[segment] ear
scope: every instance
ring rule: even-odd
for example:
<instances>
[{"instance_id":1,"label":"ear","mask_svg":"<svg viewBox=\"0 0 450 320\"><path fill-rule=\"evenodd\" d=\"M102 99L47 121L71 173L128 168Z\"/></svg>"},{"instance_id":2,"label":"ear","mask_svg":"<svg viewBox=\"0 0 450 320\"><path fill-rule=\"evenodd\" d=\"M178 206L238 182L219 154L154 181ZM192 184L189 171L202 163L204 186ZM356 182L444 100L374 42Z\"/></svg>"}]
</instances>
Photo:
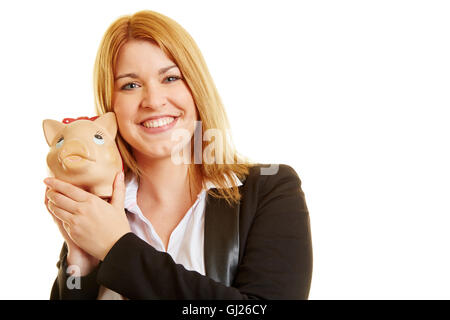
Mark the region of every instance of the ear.
<instances>
[{"instance_id":1,"label":"ear","mask_svg":"<svg viewBox=\"0 0 450 320\"><path fill-rule=\"evenodd\" d=\"M46 119L44 120L43 121L43 128L45 137L48 145L51 147L51 145L54 140L56 135L63 130L66 125L66 124L60 122L55 120L50 119Z\"/></svg>"},{"instance_id":2,"label":"ear","mask_svg":"<svg viewBox=\"0 0 450 320\"><path fill-rule=\"evenodd\" d=\"M117 124L115 114L114 112L108 112L98 117L94 122L98 125L105 129L114 141L117 133Z\"/></svg>"}]
</instances>

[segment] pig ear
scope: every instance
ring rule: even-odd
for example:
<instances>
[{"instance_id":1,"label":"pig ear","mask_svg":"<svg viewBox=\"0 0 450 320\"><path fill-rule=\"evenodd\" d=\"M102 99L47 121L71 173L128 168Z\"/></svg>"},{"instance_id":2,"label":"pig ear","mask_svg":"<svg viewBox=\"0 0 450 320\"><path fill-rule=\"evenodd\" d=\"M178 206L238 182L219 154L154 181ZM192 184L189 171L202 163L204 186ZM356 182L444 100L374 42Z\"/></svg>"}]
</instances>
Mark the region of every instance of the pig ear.
<instances>
[{"instance_id":1,"label":"pig ear","mask_svg":"<svg viewBox=\"0 0 450 320\"><path fill-rule=\"evenodd\" d=\"M97 118L94 122L98 125L105 129L112 138L113 139L115 139L117 132L117 124L116 120L115 113L111 112L109 112Z\"/></svg>"},{"instance_id":2,"label":"pig ear","mask_svg":"<svg viewBox=\"0 0 450 320\"><path fill-rule=\"evenodd\" d=\"M48 145L51 146L52 143L58 133L62 131L66 125L58 121L50 119L47 119L43 121L43 128L45 137Z\"/></svg>"}]
</instances>

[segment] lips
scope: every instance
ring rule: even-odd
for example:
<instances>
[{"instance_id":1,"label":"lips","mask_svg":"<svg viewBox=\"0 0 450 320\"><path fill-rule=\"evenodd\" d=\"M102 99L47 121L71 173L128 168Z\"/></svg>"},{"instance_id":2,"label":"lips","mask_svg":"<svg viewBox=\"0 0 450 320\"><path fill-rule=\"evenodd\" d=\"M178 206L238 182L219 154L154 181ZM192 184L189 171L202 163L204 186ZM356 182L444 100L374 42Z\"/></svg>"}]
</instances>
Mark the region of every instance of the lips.
<instances>
[{"instance_id":1,"label":"lips","mask_svg":"<svg viewBox=\"0 0 450 320\"><path fill-rule=\"evenodd\" d=\"M143 124L148 121L156 120L161 118L172 117L170 118L175 118L175 119L179 117L179 115L161 115L157 116L153 116L146 118L142 121L141 120L140 124Z\"/></svg>"},{"instance_id":2,"label":"lips","mask_svg":"<svg viewBox=\"0 0 450 320\"><path fill-rule=\"evenodd\" d=\"M140 126L145 133L152 134L156 134L168 131L175 127L178 121L178 117L163 117L165 118L149 121L143 122Z\"/></svg>"},{"instance_id":3,"label":"lips","mask_svg":"<svg viewBox=\"0 0 450 320\"><path fill-rule=\"evenodd\" d=\"M174 117L165 117L161 118L149 121L148 120L140 124L147 128L155 128L164 127L171 124L171 123L176 121L178 119Z\"/></svg>"}]
</instances>

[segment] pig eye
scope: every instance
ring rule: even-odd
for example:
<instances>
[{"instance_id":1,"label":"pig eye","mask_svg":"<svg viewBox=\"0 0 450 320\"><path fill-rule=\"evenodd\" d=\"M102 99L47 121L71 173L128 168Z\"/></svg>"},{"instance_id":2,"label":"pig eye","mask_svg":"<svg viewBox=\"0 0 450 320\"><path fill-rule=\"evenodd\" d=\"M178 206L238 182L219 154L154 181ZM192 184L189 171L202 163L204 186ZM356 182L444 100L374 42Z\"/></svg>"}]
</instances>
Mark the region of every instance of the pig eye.
<instances>
[{"instance_id":1,"label":"pig eye","mask_svg":"<svg viewBox=\"0 0 450 320\"><path fill-rule=\"evenodd\" d=\"M93 138L93 140L96 144L100 145L104 144L104 140L102 136L99 134L95 134Z\"/></svg>"},{"instance_id":2,"label":"pig eye","mask_svg":"<svg viewBox=\"0 0 450 320\"><path fill-rule=\"evenodd\" d=\"M60 137L57 142L56 144L56 148L60 148L62 145L64 141L64 138L62 137Z\"/></svg>"}]
</instances>

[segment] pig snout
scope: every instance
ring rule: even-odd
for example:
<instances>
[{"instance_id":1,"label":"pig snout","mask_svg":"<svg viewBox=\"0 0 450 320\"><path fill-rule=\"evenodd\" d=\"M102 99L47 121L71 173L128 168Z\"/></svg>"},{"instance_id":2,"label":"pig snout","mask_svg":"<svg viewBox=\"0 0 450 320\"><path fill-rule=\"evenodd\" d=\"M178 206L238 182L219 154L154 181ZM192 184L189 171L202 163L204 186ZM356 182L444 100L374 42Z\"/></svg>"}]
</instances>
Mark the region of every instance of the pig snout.
<instances>
[{"instance_id":1,"label":"pig snout","mask_svg":"<svg viewBox=\"0 0 450 320\"><path fill-rule=\"evenodd\" d=\"M65 170L73 170L77 171L89 165L89 161L94 161L91 156L88 148L86 144L81 140L73 139L65 142L58 154L58 158L59 162Z\"/></svg>"}]
</instances>

